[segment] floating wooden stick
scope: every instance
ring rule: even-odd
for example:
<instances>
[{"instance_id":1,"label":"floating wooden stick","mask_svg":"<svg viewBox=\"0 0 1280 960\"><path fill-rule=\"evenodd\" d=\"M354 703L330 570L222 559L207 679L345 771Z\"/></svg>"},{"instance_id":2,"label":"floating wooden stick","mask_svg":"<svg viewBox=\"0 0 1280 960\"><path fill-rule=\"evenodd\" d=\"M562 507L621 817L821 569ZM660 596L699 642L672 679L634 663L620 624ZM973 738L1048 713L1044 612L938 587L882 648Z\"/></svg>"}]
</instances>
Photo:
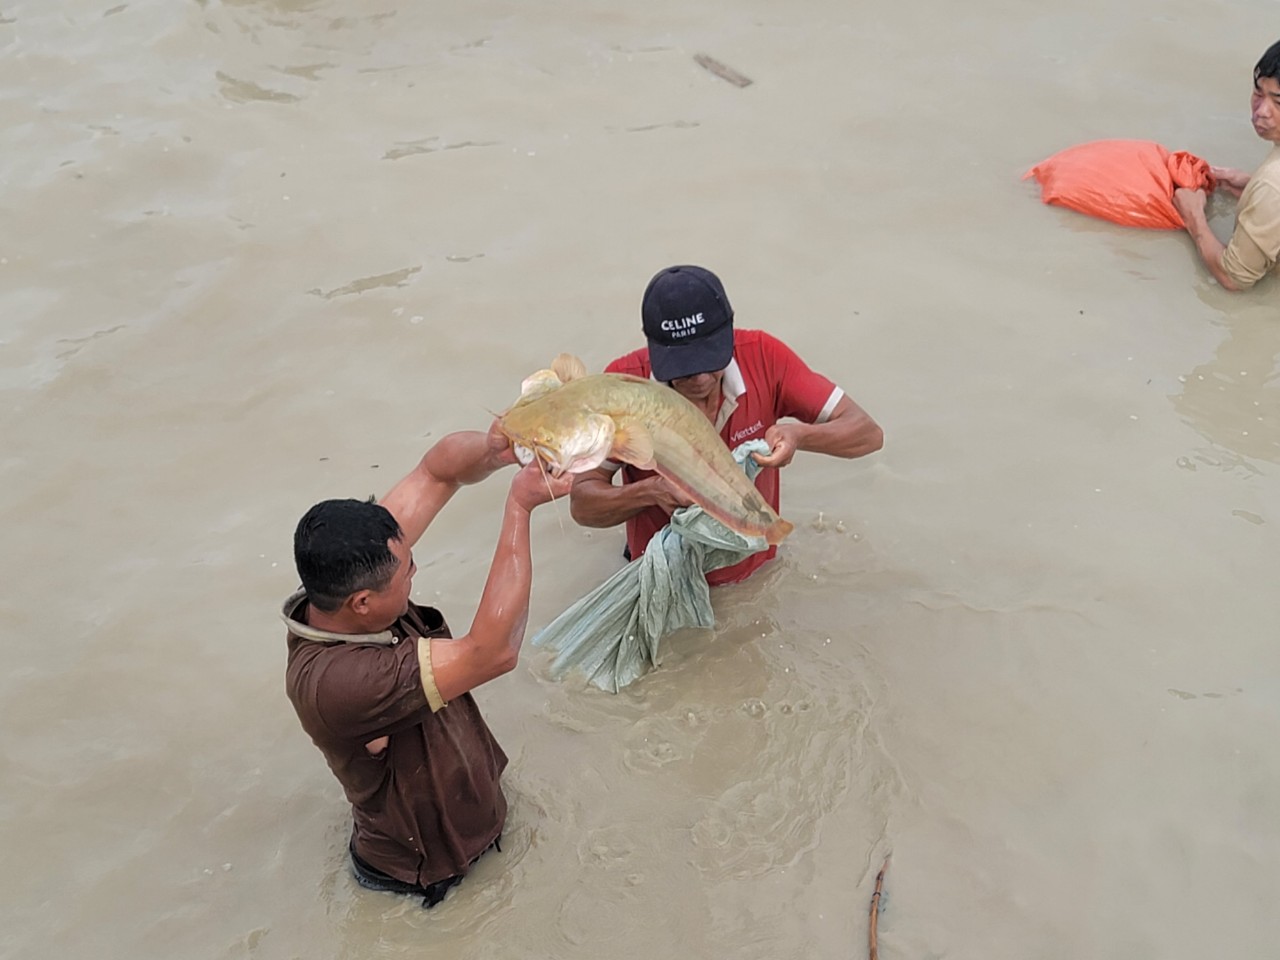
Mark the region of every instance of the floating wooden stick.
<instances>
[{"instance_id":1,"label":"floating wooden stick","mask_svg":"<svg viewBox=\"0 0 1280 960\"><path fill-rule=\"evenodd\" d=\"M717 76L740 88L752 84L752 80L722 63L705 54L698 54L693 57L698 64Z\"/></svg>"},{"instance_id":2,"label":"floating wooden stick","mask_svg":"<svg viewBox=\"0 0 1280 960\"><path fill-rule=\"evenodd\" d=\"M869 954L870 960L878 960L877 935L877 925L884 878L888 867L890 858L886 857L885 861L876 878L875 887L871 900L869 927Z\"/></svg>"}]
</instances>

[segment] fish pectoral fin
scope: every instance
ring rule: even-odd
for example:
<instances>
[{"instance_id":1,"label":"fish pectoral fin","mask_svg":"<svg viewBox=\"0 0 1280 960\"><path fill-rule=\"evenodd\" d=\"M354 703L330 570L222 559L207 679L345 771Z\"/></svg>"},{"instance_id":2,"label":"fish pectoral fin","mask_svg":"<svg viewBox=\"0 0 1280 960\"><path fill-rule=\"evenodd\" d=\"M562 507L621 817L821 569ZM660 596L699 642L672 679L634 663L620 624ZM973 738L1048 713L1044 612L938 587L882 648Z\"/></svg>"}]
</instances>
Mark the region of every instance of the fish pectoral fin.
<instances>
[{"instance_id":1,"label":"fish pectoral fin","mask_svg":"<svg viewBox=\"0 0 1280 960\"><path fill-rule=\"evenodd\" d=\"M551 369L563 384L575 379L587 376L587 369L584 363L577 356L566 353L561 353L553 360Z\"/></svg>"},{"instance_id":2,"label":"fish pectoral fin","mask_svg":"<svg viewBox=\"0 0 1280 960\"><path fill-rule=\"evenodd\" d=\"M610 454L612 458L632 465L640 469L653 469L655 464L654 457L654 442L649 430L637 421L632 420L617 425Z\"/></svg>"}]
</instances>

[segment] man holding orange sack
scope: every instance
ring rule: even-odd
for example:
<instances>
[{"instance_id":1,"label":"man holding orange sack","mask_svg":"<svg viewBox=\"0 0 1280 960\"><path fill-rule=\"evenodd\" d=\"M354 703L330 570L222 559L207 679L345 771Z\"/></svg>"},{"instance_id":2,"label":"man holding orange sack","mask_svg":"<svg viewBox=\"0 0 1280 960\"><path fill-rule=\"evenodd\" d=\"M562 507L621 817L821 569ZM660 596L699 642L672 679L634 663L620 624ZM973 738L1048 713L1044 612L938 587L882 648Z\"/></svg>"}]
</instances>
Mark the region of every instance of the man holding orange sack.
<instances>
[{"instance_id":1,"label":"man holding orange sack","mask_svg":"<svg viewBox=\"0 0 1280 960\"><path fill-rule=\"evenodd\" d=\"M1229 242L1224 246L1211 231L1205 213L1206 191L1180 188L1174 192L1173 202L1209 271L1223 288L1233 291L1247 290L1274 267L1280 257L1280 42L1270 47L1255 66L1251 113L1254 130L1260 138L1276 145L1253 175L1231 168L1212 167L1211 171L1219 185L1239 197L1236 226Z\"/></svg>"}]
</instances>

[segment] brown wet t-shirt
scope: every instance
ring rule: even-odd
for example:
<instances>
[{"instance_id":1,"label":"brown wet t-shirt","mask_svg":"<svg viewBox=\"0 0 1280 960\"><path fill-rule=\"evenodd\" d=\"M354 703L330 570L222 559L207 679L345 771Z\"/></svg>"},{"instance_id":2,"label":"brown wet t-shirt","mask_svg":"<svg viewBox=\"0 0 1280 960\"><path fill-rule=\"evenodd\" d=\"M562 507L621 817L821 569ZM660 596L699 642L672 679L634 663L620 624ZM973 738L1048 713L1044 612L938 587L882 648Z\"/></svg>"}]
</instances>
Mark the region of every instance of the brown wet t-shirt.
<instances>
[{"instance_id":1,"label":"brown wet t-shirt","mask_svg":"<svg viewBox=\"0 0 1280 960\"><path fill-rule=\"evenodd\" d=\"M393 878L422 886L466 873L470 864L494 842L504 825L507 806L498 781L508 759L485 724L470 693L432 710L423 687L417 652L419 638L450 638L443 616L437 610L412 604L406 614L381 635L345 636L315 630L305 624L306 598L298 593L285 603L284 616L289 627L286 690L304 728L322 752L353 807L352 845L360 858ZM365 745L387 735L387 748L374 756Z\"/></svg>"},{"instance_id":2,"label":"brown wet t-shirt","mask_svg":"<svg viewBox=\"0 0 1280 960\"><path fill-rule=\"evenodd\" d=\"M1221 259L1223 269L1239 287L1247 289L1272 270L1280 259L1280 146L1273 148L1264 161L1251 177L1238 202L1236 227Z\"/></svg>"}]
</instances>

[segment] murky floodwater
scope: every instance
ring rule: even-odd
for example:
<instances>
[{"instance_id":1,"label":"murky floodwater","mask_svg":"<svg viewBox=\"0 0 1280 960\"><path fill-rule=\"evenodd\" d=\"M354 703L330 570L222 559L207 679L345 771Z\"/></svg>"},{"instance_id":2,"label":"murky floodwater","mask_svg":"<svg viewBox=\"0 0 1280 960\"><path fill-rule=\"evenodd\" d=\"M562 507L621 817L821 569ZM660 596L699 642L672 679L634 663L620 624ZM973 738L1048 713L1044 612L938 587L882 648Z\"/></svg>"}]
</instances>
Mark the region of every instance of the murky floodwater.
<instances>
[{"instance_id":1,"label":"murky floodwater","mask_svg":"<svg viewBox=\"0 0 1280 960\"><path fill-rule=\"evenodd\" d=\"M1250 67L1268 43L1272 4L962 4L415 4L400 0L18 0L0 8L0 509L5 527L0 612L9 654L0 685L1 955L28 958L838 958L863 956L874 871L893 852L880 938L883 958L1270 957L1280 936L1273 904L1280 881L1280 706L1276 523L1280 521L1280 329L1274 280L1235 298L1207 283L1185 236L1120 229L1041 206L1021 171L1058 148L1097 137L1143 137L1250 169L1266 152L1247 124ZM348 819L339 790L285 700L279 602L293 587L289 535L301 511L321 497L382 493L444 431L484 425L531 370L569 349L596 368L639 343L638 298L656 268L703 262L723 277L742 325L769 328L842 385L886 427L885 451L855 464L803 457L786 471L783 511L798 527L768 572L717 593L718 629L674 638L661 669L616 696L548 679L542 650L478 695L511 763L509 841L436 911L355 888L343 859ZM418 548L417 595L466 628L492 551L503 483L462 493ZM619 563L620 533L583 530L549 507L538 516L533 627L543 625ZM738 89L693 63L707 52L756 81Z\"/></svg>"}]
</instances>

